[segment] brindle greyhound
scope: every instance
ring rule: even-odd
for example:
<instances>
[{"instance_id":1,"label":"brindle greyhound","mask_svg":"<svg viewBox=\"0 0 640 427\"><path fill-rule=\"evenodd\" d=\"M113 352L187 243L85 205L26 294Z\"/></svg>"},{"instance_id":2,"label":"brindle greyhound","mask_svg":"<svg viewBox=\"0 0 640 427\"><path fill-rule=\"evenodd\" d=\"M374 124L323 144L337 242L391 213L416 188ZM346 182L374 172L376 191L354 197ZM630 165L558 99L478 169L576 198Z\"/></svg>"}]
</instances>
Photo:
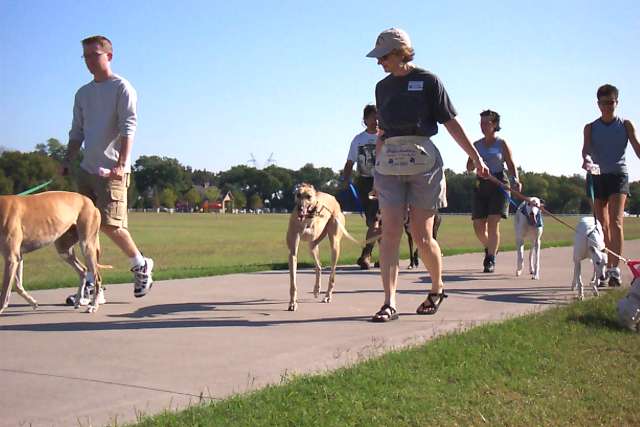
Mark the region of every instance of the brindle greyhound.
<instances>
[{"instance_id":1,"label":"brindle greyhound","mask_svg":"<svg viewBox=\"0 0 640 427\"><path fill-rule=\"evenodd\" d=\"M317 191L311 184L303 183L295 189L295 201L296 205L290 217L286 238L289 255L288 259L290 282L290 300L288 310L294 312L297 308L297 293L296 280L298 247L301 240L309 242L309 248L315 264L315 276L314 297L319 297L321 283L321 266L319 256L319 243L328 235L331 248L331 270L327 290L322 301L328 304L331 300L335 281L335 272L340 252L340 243L343 235L359 244L344 228L345 218L337 201L332 195Z\"/></svg>"},{"instance_id":2,"label":"brindle greyhound","mask_svg":"<svg viewBox=\"0 0 640 427\"><path fill-rule=\"evenodd\" d=\"M79 305L88 271L94 275L96 286L92 302L86 312L94 312L98 310L97 297L99 293L101 281L98 262L99 248L99 233L101 222L100 212L90 199L77 193L57 191L53 191L30 196L0 196L0 249L5 259L4 277L0 298L0 313L8 306L13 282L15 280L17 291L35 310L38 306L37 301L23 289L23 255L47 245L53 242L59 255L78 273L80 279L75 308ZM88 267L82 264L74 254L73 245L78 241Z\"/></svg>"}]
</instances>

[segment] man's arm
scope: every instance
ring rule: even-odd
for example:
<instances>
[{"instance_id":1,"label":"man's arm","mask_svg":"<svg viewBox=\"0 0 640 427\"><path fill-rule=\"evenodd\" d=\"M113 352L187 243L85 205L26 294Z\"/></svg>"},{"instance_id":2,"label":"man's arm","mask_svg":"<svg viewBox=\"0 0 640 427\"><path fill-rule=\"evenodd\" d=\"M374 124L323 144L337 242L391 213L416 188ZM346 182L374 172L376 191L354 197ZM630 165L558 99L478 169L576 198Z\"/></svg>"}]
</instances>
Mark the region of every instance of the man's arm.
<instances>
[{"instance_id":1,"label":"man's arm","mask_svg":"<svg viewBox=\"0 0 640 427\"><path fill-rule=\"evenodd\" d=\"M634 126L631 121L625 119L624 124L624 125L627 131L628 137L632 147L637 157L640 158L640 145L639 143L636 135Z\"/></svg>"},{"instance_id":2,"label":"man's arm","mask_svg":"<svg viewBox=\"0 0 640 427\"><path fill-rule=\"evenodd\" d=\"M343 187L347 187L350 181L352 173L352 170L354 162L350 160L347 160L344 166L343 171L342 177L343 179Z\"/></svg>"},{"instance_id":3,"label":"man's arm","mask_svg":"<svg viewBox=\"0 0 640 427\"><path fill-rule=\"evenodd\" d=\"M118 160L116 164L111 170L110 178L120 180L124 178L124 169L130 156L133 143L133 135L121 135L120 138L120 145L119 156Z\"/></svg>"},{"instance_id":4,"label":"man's arm","mask_svg":"<svg viewBox=\"0 0 640 427\"><path fill-rule=\"evenodd\" d=\"M66 153L62 162L61 169L61 175L65 176L69 175L72 162L77 156L79 152L82 145L82 141L76 140L69 140Z\"/></svg>"},{"instance_id":5,"label":"man's arm","mask_svg":"<svg viewBox=\"0 0 640 427\"><path fill-rule=\"evenodd\" d=\"M469 140L461 126L455 117L444 123L444 125L449 133L459 146L462 148L472 161L475 167L477 176L486 177L489 173L488 169L475 148Z\"/></svg>"}]
</instances>

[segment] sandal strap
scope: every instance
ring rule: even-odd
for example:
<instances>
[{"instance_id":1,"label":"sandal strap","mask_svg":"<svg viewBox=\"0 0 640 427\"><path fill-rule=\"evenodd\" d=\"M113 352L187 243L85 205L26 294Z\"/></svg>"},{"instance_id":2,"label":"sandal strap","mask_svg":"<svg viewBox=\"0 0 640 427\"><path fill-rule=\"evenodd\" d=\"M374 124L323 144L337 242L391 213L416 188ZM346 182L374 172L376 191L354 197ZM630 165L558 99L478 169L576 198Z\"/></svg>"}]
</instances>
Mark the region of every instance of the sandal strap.
<instances>
[{"instance_id":1,"label":"sandal strap","mask_svg":"<svg viewBox=\"0 0 640 427\"><path fill-rule=\"evenodd\" d=\"M384 304L376 314L376 316L390 316L396 313L397 310L389 305L388 304Z\"/></svg>"},{"instance_id":2,"label":"sandal strap","mask_svg":"<svg viewBox=\"0 0 640 427\"><path fill-rule=\"evenodd\" d=\"M428 293L427 298L432 305L432 308L436 310L445 298L449 297L446 293L442 292L443 293Z\"/></svg>"},{"instance_id":3,"label":"sandal strap","mask_svg":"<svg viewBox=\"0 0 640 427\"><path fill-rule=\"evenodd\" d=\"M419 307L417 312L421 312L429 314L435 314L438 310L439 307L444 299L448 297L448 296L444 291L440 293L429 293L428 292L426 301L423 301ZM427 300L430 305L424 304Z\"/></svg>"}]
</instances>

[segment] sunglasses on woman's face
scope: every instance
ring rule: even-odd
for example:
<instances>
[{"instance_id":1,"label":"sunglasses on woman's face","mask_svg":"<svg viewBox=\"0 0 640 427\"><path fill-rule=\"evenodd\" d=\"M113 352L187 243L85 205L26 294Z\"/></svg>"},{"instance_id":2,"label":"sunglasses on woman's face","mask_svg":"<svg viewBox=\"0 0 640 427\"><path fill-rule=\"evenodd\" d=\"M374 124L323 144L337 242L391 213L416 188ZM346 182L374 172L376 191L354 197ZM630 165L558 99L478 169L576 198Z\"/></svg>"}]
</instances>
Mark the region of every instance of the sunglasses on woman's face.
<instances>
[{"instance_id":1,"label":"sunglasses on woman's face","mask_svg":"<svg viewBox=\"0 0 640 427\"><path fill-rule=\"evenodd\" d=\"M603 106L612 106L614 105L619 101L615 100L601 100L603 101L598 101L598 105L599 104Z\"/></svg>"}]
</instances>

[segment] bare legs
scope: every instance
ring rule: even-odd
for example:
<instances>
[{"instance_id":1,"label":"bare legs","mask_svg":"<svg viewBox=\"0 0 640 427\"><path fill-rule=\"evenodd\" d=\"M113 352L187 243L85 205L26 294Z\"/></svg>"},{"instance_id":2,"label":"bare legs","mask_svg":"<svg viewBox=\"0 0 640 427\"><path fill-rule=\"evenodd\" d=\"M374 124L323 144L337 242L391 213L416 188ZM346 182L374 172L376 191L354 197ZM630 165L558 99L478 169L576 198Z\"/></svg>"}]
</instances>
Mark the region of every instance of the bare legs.
<instances>
[{"instance_id":1,"label":"bare legs","mask_svg":"<svg viewBox=\"0 0 640 427\"><path fill-rule=\"evenodd\" d=\"M500 241L499 221L501 220L501 215L490 215L486 218L476 219L472 220L474 229L476 235L483 246L488 249L488 254L495 256L499 247Z\"/></svg>"},{"instance_id":2,"label":"bare legs","mask_svg":"<svg viewBox=\"0 0 640 427\"><path fill-rule=\"evenodd\" d=\"M595 211L596 217L602 225L604 234L606 247L616 253L622 255L624 236L623 228L624 208L627 196L626 194L617 193L610 196L607 201L595 199ZM615 256L608 257L608 268L618 267L620 260Z\"/></svg>"}]
</instances>

